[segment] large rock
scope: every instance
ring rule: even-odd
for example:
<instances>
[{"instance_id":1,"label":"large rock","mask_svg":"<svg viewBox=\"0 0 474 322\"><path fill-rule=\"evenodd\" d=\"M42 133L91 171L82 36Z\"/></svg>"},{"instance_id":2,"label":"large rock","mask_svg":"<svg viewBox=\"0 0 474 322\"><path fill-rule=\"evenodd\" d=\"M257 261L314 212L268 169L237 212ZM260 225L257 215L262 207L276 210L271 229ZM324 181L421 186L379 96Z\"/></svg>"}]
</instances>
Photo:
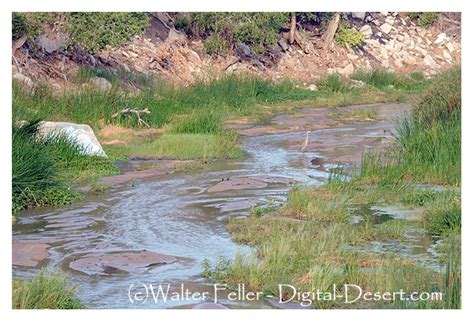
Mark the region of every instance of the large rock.
<instances>
[{"instance_id":1,"label":"large rock","mask_svg":"<svg viewBox=\"0 0 474 322\"><path fill-rule=\"evenodd\" d=\"M392 29L392 26L390 24L386 23L384 23L384 24L380 26L381 31L386 34L389 34Z\"/></svg>"},{"instance_id":2,"label":"large rock","mask_svg":"<svg viewBox=\"0 0 474 322\"><path fill-rule=\"evenodd\" d=\"M46 121L40 123L39 130L39 136L46 137L54 135L63 135L81 147L82 151L85 155L108 157L97 139L91 127L86 124L79 124L64 122L52 122Z\"/></svg>"},{"instance_id":3,"label":"large rock","mask_svg":"<svg viewBox=\"0 0 474 322\"><path fill-rule=\"evenodd\" d=\"M48 254L47 249L51 246L43 241L29 240L12 240L12 264L16 266L36 267L40 262L47 258Z\"/></svg>"},{"instance_id":4,"label":"large rock","mask_svg":"<svg viewBox=\"0 0 474 322\"><path fill-rule=\"evenodd\" d=\"M352 17L362 20L364 20L365 16L366 16L366 12L351 12Z\"/></svg>"},{"instance_id":5,"label":"large rock","mask_svg":"<svg viewBox=\"0 0 474 322\"><path fill-rule=\"evenodd\" d=\"M364 36L369 37L371 36L373 32L372 33L372 29L369 25L365 25L360 28L359 32L363 34Z\"/></svg>"},{"instance_id":6,"label":"large rock","mask_svg":"<svg viewBox=\"0 0 474 322\"><path fill-rule=\"evenodd\" d=\"M97 88L103 91L108 91L112 88L112 84L106 79L102 77L93 77L91 81Z\"/></svg>"},{"instance_id":7,"label":"large rock","mask_svg":"<svg viewBox=\"0 0 474 322\"><path fill-rule=\"evenodd\" d=\"M138 252L133 252L111 253L107 254L86 256L71 262L69 266L71 269L85 273L89 275L108 275L120 273L125 273L136 274L143 273L152 268L159 265L169 264L177 261L176 257L143 250Z\"/></svg>"},{"instance_id":8,"label":"large rock","mask_svg":"<svg viewBox=\"0 0 474 322\"><path fill-rule=\"evenodd\" d=\"M438 69L439 67L439 66L436 62L430 55L426 55L423 60L424 64L432 69Z\"/></svg>"},{"instance_id":9,"label":"large rock","mask_svg":"<svg viewBox=\"0 0 474 322\"><path fill-rule=\"evenodd\" d=\"M28 77L24 75L19 73L16 73L12 75L12 78L17 81L24 85L28 88L30 89L34 86L34 82Z\"/></svg>"}]
</instances>

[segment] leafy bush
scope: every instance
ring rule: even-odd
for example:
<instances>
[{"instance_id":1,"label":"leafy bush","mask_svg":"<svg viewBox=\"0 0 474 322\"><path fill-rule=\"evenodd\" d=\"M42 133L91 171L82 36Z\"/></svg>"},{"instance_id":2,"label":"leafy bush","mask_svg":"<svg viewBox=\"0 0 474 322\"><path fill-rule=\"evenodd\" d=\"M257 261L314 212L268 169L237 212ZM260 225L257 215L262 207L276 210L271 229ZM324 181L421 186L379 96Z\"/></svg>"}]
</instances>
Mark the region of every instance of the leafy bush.
<instances>
[{"instance_id":1,"label":"leafy bush","mask_svg":"<svg viewBox=\"0 0 474 322\"><path fill-rule=\"evenodd\" d=\"M359 47L365 39L365 35L358 31L354 29L350 28L349 23L346 21L342 21L339 26L335 36L335 40L337 44L341 45L341 46L345 44L349 45L351 47Z\"/></svg>"},{"instance_id":2,"label":"leafy bush","mask_svg":"<svg viewBox=\"0 0 474 322\"><path fill-rule=\"evenodd\" d=\"M420 23L420 25L426 28L427 28L433 24L437 19L439 15L439 13L435 12L413 12L409 14L409 15L412 20L414 20L418 19Z\"/></svg>"},{"instance_id":3,"label":"leafy bush","mask_svg":"<svg viewBox=\"0 0 474 322\"><path fill-rule=\"evenodd\" d=\"M69 285L67 275L59 271L49 272L41 270L37 276L27 280L14 279L12 287L12 309L80 309L84 307L75 296L76 288Z\"/></svg>"},{"instance_id":4,"label":"leafy bush","mask_svg":"<svg viewBox=\"0 0 474 322\"><path fill-rule=\"evenodd\" d=\"M78 45L87 51L93 54L108 46L116 46L131 39L131 37L140 33L149 25L149 17L147 13L105 12L83 12L61 13L47 13L35 12L33 13L13 13L12 20L12 38L17 39L24 35L32 39L41 34L45 28L47 24L52 24L56 21L64 21L65 29L70 35L68 46Z\"/></svg>"},{"instance_id":5,"label":"leafy bush","mask_svg":"<svg viewBox=\"0 0 474 322\"><path fill-rule=\"evenodd\" d=\"M14 12L12 15L12 39L16 40L22 37L22 36L26 36L30 39L32 39L40 34L43 28L43 24L47 23L51 23L54 19L55 15L54 13L38 12L33 13Z\"/></svg>"},{"instance_id":6,"label":"leafy bush","mask_svg":"<svg viewBox=\"0 0 474 322\"><path fill-rule=\"evenodd\" d=\"M208 54L225 54L228 48L235 44L242 42L248 44L257 53L262 53L265 48L276 43L278 35L283 23L289 20L289 15L286 13L280 13L262 12L258 13L246 12L220 13L203 12L199 13L191 13L188 18L184 17L177 19L176 27L188 33L192 33L196 36L205 37L204 45Z\"/></svg>"},{"instance_id":7,"label":"leafy bush","mask_svg":"<svg viewBox=\"0 0 474 322\"><path fill-rule=\"evenodd\" d=\"M149 24L149 17L146 13L106 12L94 12L90 13L84 12L75 12L70 14L66 25L71 37L71 41L79 45L84 49L91 53L95 53L108 46L116 46L131 39L131 37L144 31Z\"/></svg>"}]
</instances>

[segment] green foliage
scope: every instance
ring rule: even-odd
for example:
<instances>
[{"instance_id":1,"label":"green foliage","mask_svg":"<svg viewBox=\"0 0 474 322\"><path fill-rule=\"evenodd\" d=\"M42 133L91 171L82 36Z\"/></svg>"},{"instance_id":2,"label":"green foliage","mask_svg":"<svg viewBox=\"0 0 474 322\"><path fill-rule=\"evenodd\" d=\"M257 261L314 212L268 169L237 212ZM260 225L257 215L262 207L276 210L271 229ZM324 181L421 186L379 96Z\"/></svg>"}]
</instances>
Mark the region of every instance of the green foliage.
<instances>
[{"instance_id":1,"label":"green foliage","mask_svg":"<svg viewBox=\"0 0 474 322\"><path fill-rule=\"evenodd\" d=\"M22 36L26 36L30 39L32 39L39 35L43 29L44 24L52 23L54 21L55 13L37 12L33 13L13 12L12 15L12 39L15 40L21 38Z\"/></svg>"},{"instance_id":2,"label":"green foliage","mask_svg":"<svg viewBox=\"0 0 474 322\"><path fill-rule=\"evenodd\" d=\"M24 35L28 36L30 40L41 34L45 29L48 24L52 24L57 20L64 21L65 28L69 35L69 46L78 45L87 51L93 54L108 46L116 46L131 39L135 35L140 34L149 24L149 17L147 13L121 12L82 12L60 13L52 13L33 12L29 13L13 13L12 20L12 38L17 39Z\"/></svg>"},{"instance_id":3,"label":"green foliage","mask_svg":"<svg viewBox=\"0 0 474 322\"><path fill-rule=\"evenodd\" d=\"M198 113L194 112L188 115L184 115L175 117L171 123L169 131L171 133L189 133L196 134L198 133L211 134L220 132L222 130L221 123L221 116L216 113L217 112L211 110L209 113Z\"/></svg>"},{"instance_id":4,"label":"green foliage","mask_svg":"<svg viewBox=\"0 0 474 322\"><path fill-rule=\"evenodd\" d=\"M365 35L358 31L354 29L350 28L349 21L343 20L339 25L338 29L335 35L335 40L337 44L342 45L346 44L352 47L360 47L365 38Z\"/></svg>"},{"instance_id":5,"label":"green foliage","mask_svg":"<svg viewBox=\"0 0 474 322\"><path fill-rule=\"evenodd\" d=\"M420 25L426 28L427 28L433 24L437 19L440 13L436 12L411 12L409 15L412 20L414 20L418 19L420 23Z\"/></svg>"},{"instance_id":6,"label":"green foliage","mask_svg":"<svg viewBox=\"0 0 474 322\"><path fill-rule=\"evenodd\" d=\"M66 26L71 38L72 43L80 45L84 49L91 53L95 53L108 46L116 46L122 43L130 40L132 36L139 34L144 31L149 24L150 17L145 13L127 12L74 12L69 14Z\"/></svg>"},{"instance_id":7,"label":"green foliage","mask_svg":"<svg viewBox=\"0 0 474 322\"><path fill-rule=\"evenodd\" d=\"M69 285L67 275L59 271L49 272L42 270L34 277L27 280L21 280L17 278L13 279L12 292L12 309L80 309L84 307L75 296L76 288Z\"/></svg>"},{"instance_id":8,"label":"green foliage","mask_svg":"<svg viewBox=\"0 0 474 322\"><path fill-rule=\"evenodd\" d=\"M285 13L259 12L260 13L244 12L222 13L202 12L200 13L192 13L187 16L177 19L176 27L188 33L195 33L195 36L205 37L204 44L207 53L212 54L225 54L232 45L242 42L248 44L255 53L262 53L266 47L276 44L278 34L284 22L288 21L289 15Z\"/></svg>"}]
</instances>

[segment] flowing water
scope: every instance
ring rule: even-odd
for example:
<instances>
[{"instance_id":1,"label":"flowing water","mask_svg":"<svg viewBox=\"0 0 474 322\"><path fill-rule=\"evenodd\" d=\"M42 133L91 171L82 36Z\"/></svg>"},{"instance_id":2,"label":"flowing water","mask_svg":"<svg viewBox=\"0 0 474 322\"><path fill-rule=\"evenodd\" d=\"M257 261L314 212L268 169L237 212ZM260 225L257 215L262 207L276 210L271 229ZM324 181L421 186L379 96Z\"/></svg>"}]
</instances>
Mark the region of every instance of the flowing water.
<instances>
[{"instance_id":1,"label":"flowing water","mask_svg":"<svg viewBox=\"0 0 474 322\"><path fill-rule=\"evenodd\" d=\"M71 276L72 283L79 285L78 294L81 301L89 308L157 308L178 307L199 302L180 301L131 303L128 293L131 285L170 283L172 290L178 290L182 282L188 289L201 291L212 289L201 277L202 263L205 259L215 264L219 259L232 259L237 252L250 253L253 249L233 242L225 228L226 220L231 217L248 215L251 206L278 205L284 202L291 185L281 178L307 185L319 186L327 180L331 169L341 162L336 158L342 153L352 155L390 138L389 131L393 130L393 124L387 121L366 122L312 131L309 140L321 145L321 149L313 148L307 152L299 150L306 132L294 132L248 137L242 138L242 147L248 154L240 160L214 162L205 169L167 175L145 179L134 185L127 184L97 195L92 195L81 201L65 207L37 209L19 214L17 222L13 227L13 238L20 240L41 240L50 244L49 257L42 265L50 268L59 267ZM174 263L153 267L141 274L122 274L90 275L71 269L68 264L84 255L144 250L176 256L178 260ZM208 193L207 189L223 181L241 177L266 178L267 185L263 187ZM228 303L221 301L228 306L267 308L272 306L268 301ZM14 276L28 277L37 272L39 268L13 267ZM344 146L334 146L329 150L330 142L347 142ZM424 249L431 248L430 244L419 246ZM410 242L416 241L416 233ZM382 244L378 249L384 249Z\"/></svg>"}]
</instances>

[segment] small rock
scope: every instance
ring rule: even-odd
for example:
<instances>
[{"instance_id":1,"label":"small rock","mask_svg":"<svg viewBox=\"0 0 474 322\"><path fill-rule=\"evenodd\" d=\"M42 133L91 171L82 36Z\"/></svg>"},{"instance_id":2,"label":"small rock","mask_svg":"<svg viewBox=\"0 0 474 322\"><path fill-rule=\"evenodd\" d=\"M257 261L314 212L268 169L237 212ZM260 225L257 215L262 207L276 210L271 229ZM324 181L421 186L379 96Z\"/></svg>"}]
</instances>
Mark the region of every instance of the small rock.
<instances>
[{"instance_id":1,"label":"small rock","mask_svg":"<svg viewBox=\"0 0 474 322\"><path fill-rule=\"evenodd\" d=\"M450 62L451 60L452 62L452 57L449 53L448 51L444 50L443 51L443 55L444 59Z\"/></svg>"},{"instance_id":2,"label":"small rock","mask_svg":"<svg viewBox=\"0 0 474 322\"><path fill-rule=\"evenodd\" d=\"M446 35L445 33L442 33L438 35L434 43L434 44L439 45L443 43L447 40Z\"/></svg>"},{"instance_id":3,"label":"small rock","mask_svg":"<svg viewBox=\"0 0 474 322\"><path fill-rule=\"evenodd\" d=\"M359 31L361 33L367 37L370 37L371 36L373 32L372 33L372 29L369 25L365 25L361 27Z\"/></svg>"},{"instance_id":4,"label":"small rock","mask_svg":"<svg viewBox=\"0 0 474 322\"><path fill-rule=\"evenodd\" d=\"M383 60L382 63L382 67L387 68L389 68L390 64L389 60L387 59L388 60Z\"/></svg>"},{"instance_id":5,"label":"small rock","mask_svg":"<svg viewBox=\"0 0 474 322\"><path fill-rule=\"evenodd\" d=\"M362 20L364 20L365 16L366 16L366 12L351 12L352 17Z\"/></svg>"},{"instance_id":6,"label":"small rock","mask_svg":"<svg viewBox=\"0 0 474 322\"><path fill-rule=\"evenodd\" d=\"M318 91L318 89L316 85L314 84L309 85L306 89L312 91Z\"/></svg>"},{"instance_id":7,"label":"small rock","mask_svg":"<svg viewBox=\"0 0 474 322\"><path fill-rule=\"evenodd\" d=\"M395 22L395 18L390 16L388 16L385 20L386 23L392 26L393 26L394 22Z\"/></svg>"},{"instance_id":8,"label":"small rock","mask_svg":"<svg viewBox=\"0 0 474 322\"><path fill-rule=\"evenodd\" d=\"M354 67L352 63L349 63L348 65L343 68L338 68L337 71L340 74L344 76L348 76L354 73Z\"/></svg>"},{"instance_id":9,"label":"small rock","mask_svg":"<svg viewBox=\"0 0 474 322\"><path fill-rule=\"evenodd\" d=\"M289 47L288 43L286 39L282 37L278 41L278 45L283 49L281 50L286 51L290 48Z\"/></svg>"},{"instance_id":10,"label":"small rock","mask_svg":"<svg viewBox=\"0 0 474 322\"><path fill-rule=\"evenodd\" d=\"M423 60L424 64L432 69L439 69L439 65L436 62L430 55L426 55Z\"/></svg>"},{"instance_id":11,"label":"small rock","mask_svg":"<svg viewBox=\"0 0 474 322\"><path fill-rule=\"evenodd\" d=\"M384 24L380 26L381 31L386 34L389 34L392 29L392 26L390 24L386 23L384 23Z\"/></svg>"},{"instance_id":12,"label":"small rock","mask_svg":"<svg viewBox=\"0 0 474 322\"><path fill-rule=\"evenodd\" d=\"M97 76L92 79L92 83L98 88L103 91L108 91L112 88L112 84L106 79L102 77L97 77Z\"/></svg>"},{"instance_id":13,"label":"small rock","mask_svg":"<svg viewBox=\"0 0 474 322\"><path fill-rule=\"evenodd\" d=\"M28 77L24 75L19 73L14 73L12 77L15 81L16 80L24 85L28 88L30 89L34 86L34 82Z\"/></svg>"},{"instance_id":14,"label":"small rock","mask_svg":"<svg viewBox=\"0 0 474 322\"><path fill-rule=\"evenodd\" d=\"M451 42L447 42L446 45L446 47L451 53L454 52L455 49L452 43Z\"/></svg>"},{"instance_id":15,"label":"small rock","mask_svg":"<svg viewBox=\"0 0 474 322\"><path fill-rule=\"evenodd\" d=\"M359 88L365 86L365 82L364 82L360 80L351 79L351 86L355 88Z\"/></svg>"}]
</instances>

